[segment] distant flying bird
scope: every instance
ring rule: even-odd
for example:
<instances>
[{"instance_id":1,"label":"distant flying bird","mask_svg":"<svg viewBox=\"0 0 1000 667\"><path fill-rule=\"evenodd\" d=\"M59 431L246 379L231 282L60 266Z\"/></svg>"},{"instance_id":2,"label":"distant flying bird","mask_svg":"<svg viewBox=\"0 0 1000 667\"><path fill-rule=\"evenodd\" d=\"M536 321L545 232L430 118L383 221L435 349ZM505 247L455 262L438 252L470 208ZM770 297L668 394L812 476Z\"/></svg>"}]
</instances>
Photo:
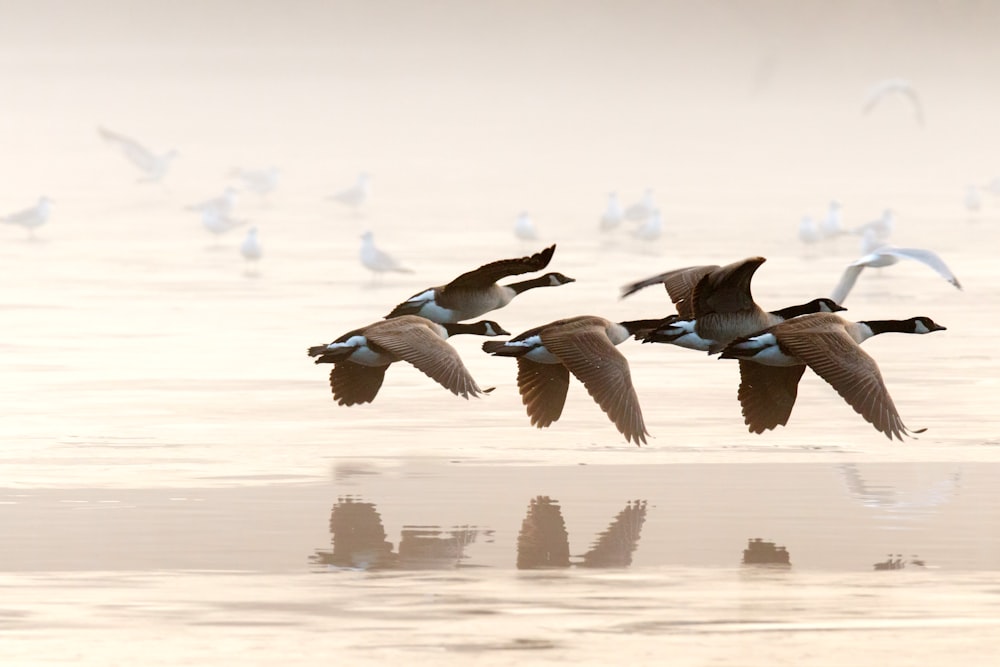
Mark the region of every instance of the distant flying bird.
<instances>
[{"instance_id":1,"label":"distant flying bird","mask_svg":"<svg viewBox=\"0 0 1000 667\"><path fill-rule=\"evenodd\" d=\"M371 186L371 177L366 173L362 172L358 176L355 184L332 195L328 199L337 202L350 208L356 212L360 210L368 200L370 196Z\"/></svg>"},{"instance_id":2,"label":"distant flying bird","mask_svg":"<svg viewBox=\"0 0 1000 667\"><path fill-rule=\"evenodd\" d=\"M279 168L270 165L270 167L258 169L252 169L236 168L231 171L231 176L240 180L247 189L265 198L278 188L281 172Z\"/></svg>"},{"instance_id":3,"label":"distant flying bird","mask_svg":"<svg viewBox=\"0 0 1000 667\"><path fill-rule=\"evenodd\" d=\"M890 78L882 81L873 86L866 97L862 110L862 114L868 114L885 98L889 96L901 96L907 99L912 108L918 122L922 127L924 123L924 114L920 99L914 87L906 80L899 78Z\"/></svg>"},{"instance_id":4,"label":"distant flying bird","mask_svg":"<svg viewBox=\"0 0 1000 667\"><path fill-rule=\"evenodd\" d=\"M109 144L120 150L125 157L145 175L139 182L160 182L165 176L173 159L178 155L177 150L171 150L165 153L158 155L154 153L134 140L121 134L99 127L98 132L101 138Z\"/></svg>"},{"instance_id":5,"label":"distant flying bird","mask_svg":"<svg viewBox=\"0 0 1000 667\"><path fill-rule=\"evenodd\" d=\"M251 227L248 231L240 247L241 254L248 262L255 262L261 259L262 254L262 250L258 235L258 227Z\"/></svg>"},{"instance_id":6,"label":"distant flying bird","mask_svg":"<svg viewBox=\"0 0 1000 667\"><path fill-rule=\"evenodd\" d=\"M891 266L903 259L915 260L929 266L956 288L962 289L959 281L942 259L935 252L925 249L903 248L887 245L883 245L872 252L856 260L847 266L840 281L832 293L830 298L836 302L842 304L853 287L862 271L865 267L876 268Z\"/></svg>"},{"instance_id":7,"label":"distant flying bird","mask_svg":"<svg viewBox=\"0 0 1000 667\"><path fill-rule=\"evenodd\" d=\"M628 206L625 210L624 214L626 219L633 222L642 222L649 218L657 207L654 200L652 190L648 188L644 191L641 200Z\"/></svg>"},{"instance_id":8,"label":"distant flying bird","mask_svg":"<svg viewBox=\"0 0 1000 667\"><path fill-rule=\"evenodd\" d=\"M238 190L231 186L226 186L221 195L186 207L187 210L198 211L202 211L209 209L223 216L227 216L231 215L238 199Z\"/></svg>"},{"instance_id":9,"label":"distant flying bird","mask_svg":"<svg viewBox=\"0 0 1000 667\"><path fill-rule=\"evenodd\" d=\"M382 250L375 246L373 235L372 231L367 231L361 236L362 242L360 253L360 259L363 266L373 272L373 278L383 273L389 272L412 273L412 270L403 266L394 258Z\"/></svg>"},{"instance_id":10,"label":"distant flying bird","mask_svg":"<svg viewBox=\"0 0 1000 667\"><path fill-rule=\"evenodd\" d=\"M603 231L609 231L618 227L624 219L624 212L617 195L614 191L608 194L608 200L605 210L600 219L600 229Z\"/></svg>"},{"instance_id":11,"label":"distant flying bird","mask_svg":"<svg viewBox=\"0 0 1000 667\"><path fill-rule=\"evenodd\" d=\"M532 220L526 211L522 211L518 216L515 223L514 233L520 240L537 240L539 237L538 232Z\"/></svg>"},{"instance_id":12,"label":"distant flying bird","mask_svg":"<svg viewBox=\"0 0 1000 667\"><path fill-rule=\"evenodd\" d=\"M46 196L41 196L35 206L1 217L0 222L20 226L28 230L30 238L34 238L35 234L34 230L47 222L51 214L53 201Z\"/></svg>"}]
</instances>

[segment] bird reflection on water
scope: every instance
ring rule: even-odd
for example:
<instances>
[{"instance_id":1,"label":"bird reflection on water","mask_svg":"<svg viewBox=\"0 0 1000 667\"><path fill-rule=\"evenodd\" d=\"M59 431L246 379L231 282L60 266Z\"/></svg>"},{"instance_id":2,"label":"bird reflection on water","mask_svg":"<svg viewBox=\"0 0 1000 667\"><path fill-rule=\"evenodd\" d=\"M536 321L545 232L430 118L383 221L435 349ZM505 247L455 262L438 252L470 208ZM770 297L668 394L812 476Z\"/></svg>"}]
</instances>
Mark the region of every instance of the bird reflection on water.
<instances>
[{"instance_id":1,"label":"bird reflection on water","mask_svg":"<svg viewBox=\"0 0 1000 667\"><path fill-rule=\"evenodd\" d=\"M576 561L571 560L568 535L560 507L556 501L546 496L538 496L531 500L517 540L517 569L567 568L571 566L599 568L604 567L628 567L632 562L632 557L637 547L646 514L646 501L630 501L626 505L598 537L590 549Z\"/></svg>"},{"instance_id":2,"label":"bird reflection on water","mask_svg":"<svg viewBox=\"0 0 1000 667\"><path fill-rule=\"evenodd\" d=\"M317 551L310 559L314 564L340 569L372 570L387 569L445 569L459 567L466 557L465 549L481 535L492 536L492 531L466 526L445 530L435 526L409 526L402 529L398 550L394 552L392 543L388 542L381 518L374 504L348 496L338 499L331 512L329 527L332 538L332 551Z\"/></svg>"}]
</instances>

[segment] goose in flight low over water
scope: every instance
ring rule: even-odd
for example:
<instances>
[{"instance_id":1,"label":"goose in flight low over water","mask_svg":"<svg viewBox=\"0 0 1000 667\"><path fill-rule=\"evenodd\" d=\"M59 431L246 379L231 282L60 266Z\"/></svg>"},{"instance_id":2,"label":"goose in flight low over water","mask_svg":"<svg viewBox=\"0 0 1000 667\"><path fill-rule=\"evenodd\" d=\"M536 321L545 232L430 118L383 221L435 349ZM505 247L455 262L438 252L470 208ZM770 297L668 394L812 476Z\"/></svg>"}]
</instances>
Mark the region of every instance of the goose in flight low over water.
<instances>
[{"instance_id":1,"label":"goose in flight low over water","mask_svg":"<svg viewBox=\"0 0 1000 667\"><path fill-rule=\"evenodd\" d=\"M888 245L883 245L848 265L843 274L840 281L833 291L830 298L839 303L843 303L853 287L864 268L880 268L893 265L904 259L916 260L930 267L956 288L962 289L958 279L940 257L932 251L924 249L904 248Z\"/></svg>"},{"instance_id":2,"label":"goose in flight low over water","mask_svg":"<svg viewBox=\"0 0 1000 667\"><path fill-rule=\"evenodd\" d=\"M787 423L796 399L798 384L807 366L829 383L854 410L891 440L912 433L904 425L888 392L877 363L859 345L867 339L886 332L925 334L946 329L925 316L899 320L883 320L851 322L831 313L815 313L788 320L750 336L734 340L722 352L721 359L739 359L741 379L738 395L745 421L751 432L761 433Z\"/></svg>"},{"instance_id":3,"label":"goose in flight low over water","mask_svg":"<svg viewBox=\"0 0 1000 667\"><path fill-rule=\"evenodd\" d=\"M501 285L496 282L505 277L543 270L549 263L557 246L553 245L537 253L525 257L495 261L463 274L445 285L427 288L398 305L385 317L389 318L404 315L420 315L438 323L456 322L477 317L485 313L505 306L519 294L534 288L564 285L576 281L560 273L548 273L537 278Z\"/></svg>"},{"instance_id":4,"label":"goose in flight low over water","mask_svg":"<svg viewBox=\"0 0 1000 667\"><path fill-rule=\"evenodd\" d=\"M570 372L583 383L588 392L628 441L640 445L646 442L647 432L636 393L632 384L628 362L615 346L628 339L639 326L650 326L647 321L615 323L598 316L576 316L531 329L507 341L488 341L483 344L484 351L495 356L515 357L518 365L517 384L532 425L542 428L549 426L561 416L568 390Z\"/></svg>"},{"instance_id":5,"label":"goose in flight low over water","mask_svg":"<svg viewBox=\"0 0 1000 667\"><path fill-rule=\"evenodd\" d=\"M308 353L317 364L330 363L335 364L330 374L330 385L337 404L348 406L372 401L380 390L387 367L397 361L406 361L454 394L467 398L485 393L470 375L457 352L446 340L450 335L469 334L488 336L510 335L498 323L487 320L471 323L438 324L421 317L409 315L376 322L364 327L350 331L329 344L310 347Z\"/></svg>"}]
</instances>

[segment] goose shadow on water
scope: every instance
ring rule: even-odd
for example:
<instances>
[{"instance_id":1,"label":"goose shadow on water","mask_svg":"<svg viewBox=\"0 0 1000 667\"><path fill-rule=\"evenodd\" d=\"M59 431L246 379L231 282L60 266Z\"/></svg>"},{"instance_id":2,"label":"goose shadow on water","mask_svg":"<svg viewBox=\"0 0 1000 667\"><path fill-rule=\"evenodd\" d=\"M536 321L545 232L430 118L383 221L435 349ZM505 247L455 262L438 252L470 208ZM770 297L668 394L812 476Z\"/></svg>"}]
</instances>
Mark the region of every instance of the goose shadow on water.
<instances>
[{"instance_id":1,"label":"goose shadow on water","mask_svg":"<svg viewBox=\"0 0 1000 667\"><path fill-rule=\"evenodd\" d=\"M329 522L332 550L317 550L309 559L312 564L333 570L407 570L452 569L474 565L467 562L466 549L481 538L488 542L493 541L494 533L491 529L465 525L447 528L433 525L403 526L397 548L390 542L375 504L353 496L339 497L332 509ZM545 569L577 567L602 568L628 567L631 563L645 518L647 502L639 500L628 502L583 556L570 556L568 535L559 504L548 496L537 496L531 500L517 538L516 553L516 569Z\"/></svg>"}]
</instances>

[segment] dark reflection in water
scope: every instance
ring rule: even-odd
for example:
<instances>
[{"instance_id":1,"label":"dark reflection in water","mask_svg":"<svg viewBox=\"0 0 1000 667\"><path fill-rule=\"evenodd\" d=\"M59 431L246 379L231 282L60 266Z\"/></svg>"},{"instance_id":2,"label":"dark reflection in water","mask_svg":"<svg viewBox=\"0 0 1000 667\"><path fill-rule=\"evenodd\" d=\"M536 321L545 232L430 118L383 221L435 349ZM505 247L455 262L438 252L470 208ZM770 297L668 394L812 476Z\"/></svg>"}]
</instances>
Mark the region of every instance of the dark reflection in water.
<instances>
[{"instance_id":1,"label":"dark reflection in water","mask_svg":"<svg viewBox=\"0 0 1000 667\"><path fill-rule=\"evenodd\" d=\"M905 561L901 554L889 554L885 561L875 563L873 567L875 571L897 570L904 569L907 564L922 567L926 566L926 562L914 554L909 561Z\"/></svg>"},{"instance_id":2,"label":"dark reflection in water","mask_svg":"<svg viewBox=\"0 0 1000 667\"><path fill-rule=\"evenodd\" d=\"M380 515L373 504L350 496L339 499L332 508L329 525L332 541L332 551L318 551L309 559L316 564L333 567L372 570L379 569L444 569L457 567L465 557L465 548L476 541L480 534L491 535L492 531L465 526L445 530L435 526L409 526L402 529L398 551L393 551L393 546L387 539Z\"/></svg>"},{"instance_id":3,"label":"dark reflection in water","mask_svg":"<svg viewBox=\"0 0 1000 667\"><path fill-rule=\"evenodd\" d=\"M778 546L773 542L766 542L761 538L752 538L748 540L748 546L743 552L743 564L748 565L764 564L769 565L790 565L790 556L787 550L784 546Z\"/></svg>"},{"instance_id":4,"label":"dark reflection in water","mask_svg":"<svg viewBox=\"0 0 1000 667\"><path fill-rule=\"evenodd\" d=\"M647 503L639 500L628 502L602 533L598 536L590 550L576 561L571 560L568 534L559 504L548 496L538 496L531 500L518 536L516 565L519 569L564 568L574 565L581 567L626 567L630 565L639 540L642 526L645 520Z\"/></svg>"}]
</instances>

